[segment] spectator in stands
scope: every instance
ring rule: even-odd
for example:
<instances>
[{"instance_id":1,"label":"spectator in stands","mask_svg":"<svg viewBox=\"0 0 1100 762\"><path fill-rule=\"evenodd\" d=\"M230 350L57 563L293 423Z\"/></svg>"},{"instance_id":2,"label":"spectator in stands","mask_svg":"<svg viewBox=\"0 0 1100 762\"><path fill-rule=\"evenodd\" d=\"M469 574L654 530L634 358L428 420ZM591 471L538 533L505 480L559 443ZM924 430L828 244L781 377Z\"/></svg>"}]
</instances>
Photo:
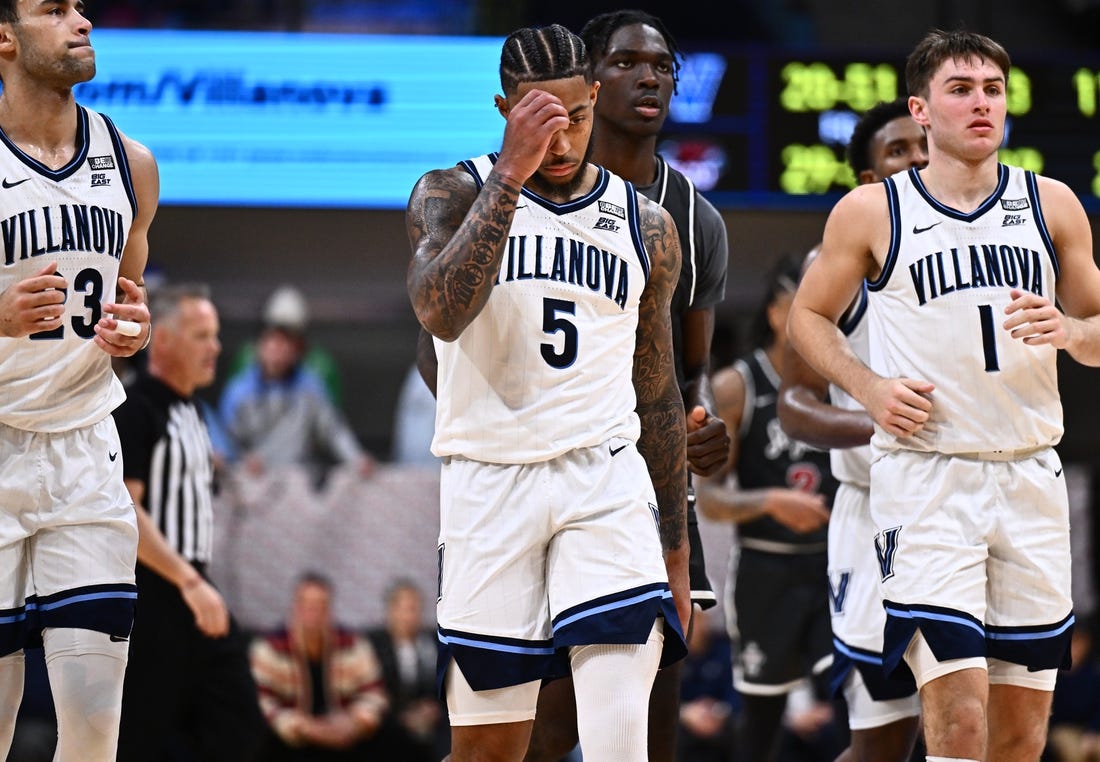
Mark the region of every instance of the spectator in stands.
<instances>
[{"instance_id":1,"label":"spectator in stands","mask_svg":"<svg viewBox=\"0 0 1100 762\"><path fill-rule=\"evenodd\" d=\"M343 388L340 370L332 354L320 345L308 341L310 322L309 306L305 295L295 286L284 284L273 290L265 300L262 312L262 322L264 326L282 326L300 335L304 346L301 364L303 368L317 375L334 406L341 407L343 403ZM250 341L241 346L234 357L229 373L229 378L233 378L245 370L256 361L257 343Z\"/></svg>"},{"instance_id":2,"label":"spectator in stands","mask_svg":"<svg viewBox=\"0 0 1100 762\"><path fill-rule=\"evenodd\" d=\"M312 762L316 760L393 759L384 734L380 733L388 703L378 659L368 639L336 624L331 613L332 584L326 577L311 571L300 578L295 588L291 613L285 626L275 633L254 639L251 649L252 670L259 690L260 707L271 729L268 746L261 758L268 762Z\"/></svg>"},{"instance_id":3,"label":"spectator in stands","mask_svg":"<svg viewBox=\"0 0 1100 762\"><path fill-rule=\"evenodd\" d=\"M391 700L390 720L394 727L394 735L403 742L400 758L406 762L438 760L446 754L449 746L449 733L444 717L444 707L438 698L436 688L436 639L433 631L425 626L423 620L423 595L415 583L408 579L399 579L391 585L386 597L386 625L370 632L369 636L381 664L385 684Z\"/></svg>"},{"instance_id":4,"label":"spectator in stands","mask_svg":"<svg viewBox=\"0 0 1100 762\"><path fill-rule=\"evenodd\" d=\"M335 405L319 374L305 366L307 315L303 304L292 298L271 300L266 311L253 362L228 382L220 400L221 417L248 469L256 475L272 466L299 464L306 467L316 482L323 480L327 468L334 463L354 464L365 477L373 471L374 459L363 449L339 408Z\"/></svg>"}]
</instances>

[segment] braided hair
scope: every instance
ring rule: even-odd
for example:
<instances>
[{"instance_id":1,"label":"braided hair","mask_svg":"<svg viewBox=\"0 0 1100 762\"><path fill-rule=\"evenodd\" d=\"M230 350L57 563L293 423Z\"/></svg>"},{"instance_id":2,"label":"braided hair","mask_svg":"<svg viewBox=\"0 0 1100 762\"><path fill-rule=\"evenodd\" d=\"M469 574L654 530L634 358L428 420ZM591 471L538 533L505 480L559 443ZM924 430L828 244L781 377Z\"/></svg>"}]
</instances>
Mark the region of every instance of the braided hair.
<instances>
[{"instance_id":1,"label":"braided hair","mask_svg":"<svg viewBox=\"0 0 1100 762\"><path fill-rule=\"evenodd\" d=\"M509 35L502 48L500 67L500 78L505 94L514 93L521 82L538 82L582 76L591 84L592 80L585 44L579 37L560 24L553 24L547 26L522 28Z\"/></svg>"}]
</instances>

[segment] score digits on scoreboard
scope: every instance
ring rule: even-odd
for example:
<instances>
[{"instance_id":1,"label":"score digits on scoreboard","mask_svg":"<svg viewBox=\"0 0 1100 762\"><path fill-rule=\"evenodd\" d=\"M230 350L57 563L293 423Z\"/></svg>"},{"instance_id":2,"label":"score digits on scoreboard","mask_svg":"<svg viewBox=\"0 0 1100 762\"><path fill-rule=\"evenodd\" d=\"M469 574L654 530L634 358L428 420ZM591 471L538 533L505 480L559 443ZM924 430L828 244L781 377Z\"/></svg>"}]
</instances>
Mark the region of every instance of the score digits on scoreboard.
<instances>
[{"instance_id":1,"label":"score digits on scoreboard","mask_svg":"<svg viewBox=\"0 0 1100 762\"><path fill-rule=\"evenodd\" d=\"M903 65L883 62L855 61L837 63L816 60L782 62L778 68L777 99L780 112L776 118L776 124L795 124L791 117L798 115L818 115L819 125L814 141L796 140L793 131L780 128L775 133L783 141L777 150L780 162L778 183L781 190L793 194L817 194L854 187L857 181L847 164L844 148L847 136L842 140L826 127L826 115L840 108L862 113L879 102L892 100L905 92ZM1012 67L1006 92L1006 105L1009 118L1027 116L1033 105L1031 77L1021 67ZM1045 164L1043 152L1032 146L1004 146L999 155L1003 162L1041 173ZM1088 109L1095 112L1099 98L1093 84L1100 85L1100 75L1094 83L1091 71L1081 69L1075 77L1082 114ZM1011 135L1011 120L1007 131Z\"/></svg>"}]
</instances>

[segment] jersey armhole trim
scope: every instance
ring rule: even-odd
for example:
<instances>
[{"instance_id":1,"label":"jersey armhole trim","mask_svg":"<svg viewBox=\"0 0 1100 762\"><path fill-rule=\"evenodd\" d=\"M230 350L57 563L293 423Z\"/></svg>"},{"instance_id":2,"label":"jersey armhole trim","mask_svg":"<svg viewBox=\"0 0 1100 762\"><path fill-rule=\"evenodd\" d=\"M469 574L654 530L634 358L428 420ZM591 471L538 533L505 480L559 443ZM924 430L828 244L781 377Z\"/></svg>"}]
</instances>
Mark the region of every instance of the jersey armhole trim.
<instances>
[{"instance_id":1,"label":"jersey armhole trim","mask_svg":"<svg viewBox=\"0 0 1100 762\"><path fill-rule=\"evenodd\" d=\"M887 196L891 230L889 247L884 260L882 270L878 277L872 281L864 281L870 291L877 291L882 289L888 282L896 261L900 245L901 230L900 205L898 190L893 178L889 177L883 180Z\"/></svg>"},{"instance_id":2,"label":"jersey armhole trim","mask_svg":"<svg viewBox=\"0 0 1100 762\"><path fill-rule=\"evenodd\" d=\"M100 114L108 131L113 146L120 165L119 170L126 194L130 204L132 215L136 218L138 211L137 197L134 190L132 174L125 148L120 135L112 120L104 114Z\"/></svg>"},{"instance_id":3,"label":"jersey armhole trim","mask_svg":"<svg viewBox=\"0 0 1100 762\"><path fill-rule=\"evenodd\" d=\"M1060 274L1060 269L1056 251L1049 233L1041 207L1036 177L1032 171L1025 171L1025 180L1028 193L1034 210L1036 225L1042 239L1056 276Z\"/></svg>"}]
</instances>

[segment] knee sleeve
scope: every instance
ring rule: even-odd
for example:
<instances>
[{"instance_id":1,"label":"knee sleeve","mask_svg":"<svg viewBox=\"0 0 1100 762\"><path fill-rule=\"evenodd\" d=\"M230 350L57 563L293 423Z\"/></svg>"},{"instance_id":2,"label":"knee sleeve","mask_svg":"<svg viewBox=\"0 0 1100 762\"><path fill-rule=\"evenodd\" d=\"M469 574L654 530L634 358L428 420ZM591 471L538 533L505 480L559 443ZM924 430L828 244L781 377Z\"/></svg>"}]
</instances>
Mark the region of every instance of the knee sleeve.
<instances>
[{"instance_id":1,"label":"knee sleeve","mask_svg":"<svg viewBox=\"0 0 1100 762\"><path fill-rule=\"evenodd\" d=\"M97 631L71 628L47 628L43 634L46 664L57 716L58 740L56 760L60 762L113 762L116 754L123 685L129 642Z\"/></svg>"},{"instance_id":2,"label":"knee sleeve","mask_svg":"<svg viewBox=\"0 0 1100 762\"><path fill-rule=\"evenodd\" d=\"M989 680L991 685L1001 684L1017 686L1042 691L1053 691L1057 680L1058 670L1054 669L1031 671L1025 666L992 658L988 660Z\"/></svg>"},{"instance_id":3,"label":"knee sleeve","mask_svg":"<svg viewBox=\"0 0 1100 762\"><path fill-rule=\"evenodd\" d=\"M13 738L16 718L23 694L25 667L25 659L22 650L0 657L0 759L7 759Z\"/></svg>"},{"instance_id":4,"label":"knee sleeve","mask_svg":"<svg viewBox=\"0 0 1100 762\"><path fill-rule=\"evenodd\" d=\"M989 669L985 657L973 657L938 661L921 632L918 628L906 649L904 658L915 678L918 689L930 681L948 674L970 668Z\"/></svg>"},{"instance_id":5,"label":"knee sleeve","mask_svg":"<svg viewBox=\"0 0 1100 762\"><path fill-rule=\"evenodd\" d=\"M582 754L587 762L644 762L648 759L647 736L650 691L658 669L663 643L663 633L659 619L654 625L645 644L614 645L602 644L573 647L570 654L577 708L578 732Z\"/></svg>"},{"instance_id":6,"label":"knee sleeve","mask_svg":"<svg viewBox=\"0 0 1100 762\"><path fill-rule=\"evenodd\" d=\"M540 685L539 680L497 689L475 691L468 683L456 661L452 660L446 674L445 685L446 702L451 726L499 724L533 720L535 716Z\"/></svg>"}]
</instances>

